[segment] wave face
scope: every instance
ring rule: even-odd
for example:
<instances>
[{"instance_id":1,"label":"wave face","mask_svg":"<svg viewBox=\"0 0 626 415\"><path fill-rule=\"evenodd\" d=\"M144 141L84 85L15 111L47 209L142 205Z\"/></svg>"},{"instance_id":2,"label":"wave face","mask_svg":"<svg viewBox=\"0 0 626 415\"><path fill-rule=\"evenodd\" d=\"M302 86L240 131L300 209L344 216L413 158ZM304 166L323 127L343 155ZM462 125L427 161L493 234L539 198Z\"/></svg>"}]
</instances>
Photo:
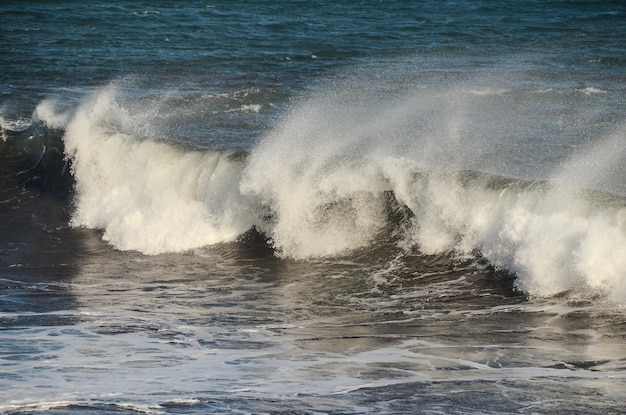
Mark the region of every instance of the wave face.
<instances>
[{"instance_id":1,"label":"wave face","mask_svg":"<svg viewBox=\"0 0 626 415\"><path fill-rule=\"evenodd\" d=\"M118 250L135 250L147 254L179 252L214 244L234 241L252 229L262 232L278 257L301 259L344 256L362 248L389 242L400 251L486 259L492 266L515 274L517 287L530 295L553 296L566 291L605 296L616 302L626 302L626 202L620 194L624 131L617 131L545 171L542 179L516 178L501 171L480 169L492 155L493 140L477 139L480 134L468 132L486 114L459 112L459 108L472 108L471 99L481 100L489 92L443 93L408 92L400 97L385 98L375 94L362 94L356 100L352 90L324 91L294 109L254 147L247 151L199 149L181 146L160 136L149 121L155 109L121 98L114 86L99 92L68 113L57 112L50 101L39 105L33 118L52 129L62 129L64 149L75 181L71 225L103 230L103 238ZM494 89L491 94L507 94Z\"/></svg>"}]
</instances>

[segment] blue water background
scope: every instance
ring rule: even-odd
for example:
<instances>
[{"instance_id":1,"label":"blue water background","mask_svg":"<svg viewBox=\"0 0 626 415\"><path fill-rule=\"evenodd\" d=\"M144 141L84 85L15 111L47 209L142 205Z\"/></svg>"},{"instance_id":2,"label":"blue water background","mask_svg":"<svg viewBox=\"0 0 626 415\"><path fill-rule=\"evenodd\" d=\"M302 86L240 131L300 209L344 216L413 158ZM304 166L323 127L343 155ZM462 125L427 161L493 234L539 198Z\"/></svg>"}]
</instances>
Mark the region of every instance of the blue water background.
<instances>
[{"instance_id":1,"label":"blue water background","mask_svg":"<svg viewBox=\"0 0 626 415\"><path fill-rule=\"evenodd\" d=\"M343 2L320 1L219 1L49 2L45 1L5 2L0 6L2 70L0 74L0 91L3 107L19 113L28 113L38 101L53 96L72 99L86 89L99 87L117 79L137 75L146 81L146 90L173 87L183 91L229 91L250 87L274 90L289 96L299 94L317 79L334 74L343 67L363 65L388 66L399 60L410 59L418 67L423 59L440 71L503 66L521 56L525 62L519 69L542 70L547 78L559 77L565 83L579 80L609 82L623 76L624 56L623 40L626 33L625 5L619 1L526 1L484 1L365 1Z\"/></svg>"}]
</instances>

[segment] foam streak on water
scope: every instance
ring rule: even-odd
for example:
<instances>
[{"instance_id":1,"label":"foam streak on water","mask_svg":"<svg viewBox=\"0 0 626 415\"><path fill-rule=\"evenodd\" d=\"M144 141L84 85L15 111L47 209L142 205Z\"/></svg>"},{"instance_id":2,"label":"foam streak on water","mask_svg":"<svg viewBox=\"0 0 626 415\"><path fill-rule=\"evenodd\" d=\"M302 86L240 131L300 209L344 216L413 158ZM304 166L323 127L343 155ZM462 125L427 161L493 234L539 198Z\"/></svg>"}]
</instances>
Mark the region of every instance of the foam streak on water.
<instances>
[{"instance_id":1,"label":"foam streak on water","mask_svg":"<svg viewBox=\"0 0 626 415\"><path fill-rule=\"evenodd\" d=\"M216 413L233 410L319 410L332 413L378 412L392 401L368 402L369 395L397 394L404 399L427 402L445 388L446 394L470 399L460 407L437 401L452 411L513 408L520 404L552 413L552 409L540 403L543 388L553 389L554 414L569 406L555 397L577 387L589 393L577 403L593 413L616 404L625 396L623 335L614 325L621 315L592 305L566 305L551 301L524 304L523 298L507 292L506 284L485 280L488 274L480 266L468 264L452 272L417 257L404 259L411 268L387 265L374 279L364 278L361 266L351 261L314 263L315 272L303 263L215 256L211 251L191 256L174 255L154 257L118 253L105 261L84 261L71 280L64 283L28 286L17 278L2 281L3 286L19 290L69 296L71 309L20 313L3 313L2 388L9 398L2 403L2 411L54 410L72 412L74 407L92 411L134 411L142 413L176 413L183 408L194 413ZM508 398L474 400L472 393L479 384ZM428 275L406 273L420 263L431 271ZM134 274L132 279L115 278L122 272ZM431 390L426 396L416 393L419 389ZM341 272L341 277L330 277L332 272Z\"/></svg>"}]
</instances>

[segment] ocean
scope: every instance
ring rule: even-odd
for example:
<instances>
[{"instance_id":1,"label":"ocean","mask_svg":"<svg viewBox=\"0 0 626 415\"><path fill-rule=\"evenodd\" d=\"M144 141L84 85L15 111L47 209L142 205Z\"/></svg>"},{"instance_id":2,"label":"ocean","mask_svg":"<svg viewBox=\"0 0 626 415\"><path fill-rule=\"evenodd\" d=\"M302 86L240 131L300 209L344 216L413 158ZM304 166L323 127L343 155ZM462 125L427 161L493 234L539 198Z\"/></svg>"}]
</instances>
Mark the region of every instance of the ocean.
<instances>
[{"instance_id":1,"label":"ocean","mask_svg":"<svg viewBox=\"0 0 626 415\"><path fill-rule=\"evenodd\" d=\"M626 8L624 1L530 0L357 1L297 0L273 1L84 1L4 0L0 5L0 408L1 414L478 414L616 414L626 412Z\"/></svg>"}]
</instances>

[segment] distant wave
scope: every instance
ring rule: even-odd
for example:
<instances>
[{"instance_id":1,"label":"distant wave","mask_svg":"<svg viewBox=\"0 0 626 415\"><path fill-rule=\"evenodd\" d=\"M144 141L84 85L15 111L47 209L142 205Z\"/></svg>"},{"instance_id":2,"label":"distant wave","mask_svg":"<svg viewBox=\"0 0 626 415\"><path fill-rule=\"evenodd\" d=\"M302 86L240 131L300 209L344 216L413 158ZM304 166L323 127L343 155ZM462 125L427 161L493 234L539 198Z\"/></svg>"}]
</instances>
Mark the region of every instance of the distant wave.
<instances>
[{"instance_id":1,"label":"distant wave","mask_svg":"<svg viewBox=\"0 0 626 415\"><path fill-rule=\"evenodd\" d=\"M446 158L446 151L458 151L462 146L446 141L449 150L409 135L416 120L394 107L379 108L374 115L369 107L347 108L328 98L314 98L292 113L249 153L232 150L205 150L193 149L139 135L133 114L118 100L115 88L107 88L85 101L69 114L57 113L50 102L45 102L36 109L31 128L62 129L63 141L57 139L74 179L72 226L103 229L103 238L116 248L151 254L183 251L217 243L231 242L253 228L265 235L278 256L297 259L343 255L373 244L390 235L399 248L435 255L480 256L497 268L516 274L518 287L531 295L550 296L565 292L590 290L618 302L626 302L626 200L597 186L625 159L620 132L564 163L543 180L522 180L466 167L455 154ZM45 152L30 164L36 168L45 157Z\"/></svg>"}]
</instances>

